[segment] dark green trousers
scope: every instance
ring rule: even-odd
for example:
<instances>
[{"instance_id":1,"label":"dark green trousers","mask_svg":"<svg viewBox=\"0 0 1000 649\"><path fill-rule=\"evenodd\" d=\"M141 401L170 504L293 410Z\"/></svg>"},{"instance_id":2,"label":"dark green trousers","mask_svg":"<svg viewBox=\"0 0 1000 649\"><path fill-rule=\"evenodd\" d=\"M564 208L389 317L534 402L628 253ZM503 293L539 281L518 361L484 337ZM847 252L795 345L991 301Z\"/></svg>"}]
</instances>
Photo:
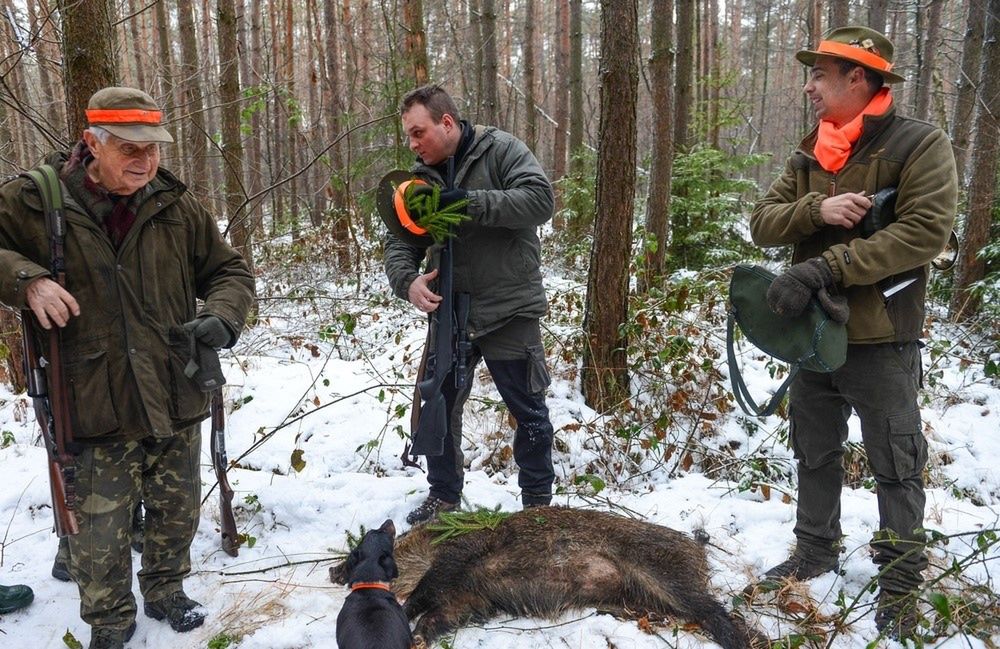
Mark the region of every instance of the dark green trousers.
<instances>
[{"instance_id":1,"label":"dark green trousers","mask_svg":"<svg viewBox=\"0 0 1000 649\"><path fill-rule=\"evenodd\" d=\"M190 547L199 523L201 485L199 458L201 447L200 426L193 426L164 439L149 437L139 440L103 446L88 446L77 458L77 482L79 534L69 537L69 570L80 591L82 620L91 625L125 628L135 619L137 607L132 591L131 522L134 505L141 499L145 510L145 534L141 568L138 573L140 591L147 602L157 601L181 589L184 577L190 572Z\"/></svg>"},{"instance_id":2,"label":"dark green trousers","mask_svg":"<svg viewBox=\"0 0 1000 649\"><path fill-rule=\"evenodd\" d=\"M927 564L922 535L916 531L922 527L925 499L922 473L927 461L927 444L923 436L917 398L921 377L921 361L917 342L848 346L847 362L833 373L799 372L790 389L791 442L798 468L798 499L795 532L798 554L820 558L836 556L841 542L840 499L845 472L843 464L844 444L848 435L847 421L853 409L860 419L863 441L875 482L881 527L872 540L875 563L880 566L879 585L886 590L909 592L923 583L921 573Z\"/></svg>"}]
</instances>

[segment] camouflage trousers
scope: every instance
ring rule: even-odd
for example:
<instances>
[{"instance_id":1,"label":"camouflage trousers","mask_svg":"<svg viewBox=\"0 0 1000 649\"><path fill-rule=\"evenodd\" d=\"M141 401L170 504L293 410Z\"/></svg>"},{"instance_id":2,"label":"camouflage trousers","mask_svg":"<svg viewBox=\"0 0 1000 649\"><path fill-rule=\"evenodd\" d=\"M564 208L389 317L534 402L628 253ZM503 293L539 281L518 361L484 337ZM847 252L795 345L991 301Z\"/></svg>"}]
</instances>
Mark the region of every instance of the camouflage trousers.
<instances>
[{"instance_id":1,"label":"camouflage trousers","mask_svg":"<svg viewBox=\"0 0 1000 649\"><path fill-rule=\"evenodd\" d=\"M69 537L69 573L80 589L81 617L88 625L127 628L136 617L137 606L132 590L131 522L134 505L141 500L145 511L145 534L141 565L138 575L140 590L145 602L157 601L182 588L183 579L190 571L190 547L199 523L201 486L199 457L201 448L200 426L196 425L164 439L150 437L106 446L89 446L77 458L77 481L79 534Z\"/></svg>"}]
</instances>

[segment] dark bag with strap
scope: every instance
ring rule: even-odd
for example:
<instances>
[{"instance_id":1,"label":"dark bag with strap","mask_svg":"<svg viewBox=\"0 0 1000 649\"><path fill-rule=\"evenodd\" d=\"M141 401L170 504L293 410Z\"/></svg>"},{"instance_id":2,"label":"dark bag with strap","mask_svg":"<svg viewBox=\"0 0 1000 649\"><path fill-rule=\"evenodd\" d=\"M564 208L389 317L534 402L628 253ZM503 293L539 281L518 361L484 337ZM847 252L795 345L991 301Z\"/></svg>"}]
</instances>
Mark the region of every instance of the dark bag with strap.
<instances>
[{"instance_id":1,"label":"dark bag with strap","mask_svg":"<svg viewBox=\"0 0 1000 649\"><path fill-rule=\"evenodd\" d=\"M832 321L814 296L803 313L795 317L787 317L776 314L769 308L766 297L767 291L776 275L759 266L736 265L730 282L730 307L727 329L727 348L730 379L737 402L748 415L767 416L774 413L800 368L816 372L830 372L840 367L846 360L847 334L845 325ZM736 324L753 345L767 354L790 365L789 375L767 403L759 407L750 395L739 368L734 351L734 332Z\"/></svg>"}]
</instances>

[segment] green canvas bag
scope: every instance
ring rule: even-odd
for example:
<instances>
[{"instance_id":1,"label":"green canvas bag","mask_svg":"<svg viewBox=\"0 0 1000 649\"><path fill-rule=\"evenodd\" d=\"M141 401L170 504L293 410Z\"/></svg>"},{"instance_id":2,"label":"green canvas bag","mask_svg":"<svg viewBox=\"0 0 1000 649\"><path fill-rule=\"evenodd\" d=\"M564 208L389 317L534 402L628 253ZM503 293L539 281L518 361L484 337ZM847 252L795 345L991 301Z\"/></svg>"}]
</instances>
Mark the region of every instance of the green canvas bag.
<instances>
[{"instance_id":1,"label":"green canvas bag","mask_svg":"<svg viewBox=\"0 0 1000 649\"><path fill-rule=\"evenodd\" d=\"M730 307L727 328L727 349L730 378L736 400L744 411L753 416L767 416L774 413L800 368L816 372L830 372L840 367L846 361L847 335L846 326L831 320L814 296L803 313L795 317L785 317L772 312L767 303L766 293L776 275L759 266L736 265L730 283ZM764 407L759 406L751 397L744 381L734 353L734 334L736 324L753 345L769 355L790 365L789 375Z\"/></svg>"}]
</instances>

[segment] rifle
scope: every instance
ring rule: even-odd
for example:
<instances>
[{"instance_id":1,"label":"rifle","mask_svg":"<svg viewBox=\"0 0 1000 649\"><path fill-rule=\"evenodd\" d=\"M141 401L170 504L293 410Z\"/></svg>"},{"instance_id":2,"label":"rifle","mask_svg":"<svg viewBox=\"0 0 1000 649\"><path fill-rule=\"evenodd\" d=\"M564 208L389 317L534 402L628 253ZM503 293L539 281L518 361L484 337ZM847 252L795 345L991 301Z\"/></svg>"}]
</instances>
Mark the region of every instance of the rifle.
<instances>
[{"instance_id":1,"label":"rifle","mask_svg":"<svg viewBox=\"0 0 1000 649\"><path fill-rule=\"evenodd\" d=\"M444 443L447 432L447 405L442 389L446 377L455 369L456 359L454 334L456 322L453 289L453 237L449 234L440 250L438 291L443 298L432 320L436 326L433 337L434 349L428 353L424 367L423 378L416 383L417 391L423 403L419 405L419 413L416 427L412 434L412 446L409 451L413 455L441 456L444 452ZM446 189L451 189L454 181L454 157L449 157L447 163ZM461 379L456 374L455 381L464 380L464 371Z\"/></svg>"},{"instance_id":2,"label":"rifle","mask_svg":"<svg viewBox=\"0 0 1000 649\"><path fill-rule=\"evenodd\" d=\"M74 512L76 505L75 476L75 458L69 449L73 446L73 435L61 355L61 331L58 326L45 331L47 355L40 356L41 343L36 336L37 319L31 309L22 309L21 318L25 373L28 394L31 398L48 456L50 489L56 533L59 538L79 533L79 527ZM55 170L51 165L43 165L24 174L38 187L42 201L49 238L51 278L64 288L66 275L64 249L66 227L61 186Z\"/></svg>"},{"instance_id":3,"label":"rifle","mask_svg":"<svg viewBox=\"0 0 1000 649\"><path fill-rule=\"evenodd\" d=\"M211 441L213 464L220 490L220 504L221 544L224 551L231 556L237 557L240 543L232 507L234 492L229 483L227 473L228 461L225 443L225 418L223 398L221 389L217 389L212 392L211 403L211 420L212 424Z\"/></svg>"}]
</instances>

